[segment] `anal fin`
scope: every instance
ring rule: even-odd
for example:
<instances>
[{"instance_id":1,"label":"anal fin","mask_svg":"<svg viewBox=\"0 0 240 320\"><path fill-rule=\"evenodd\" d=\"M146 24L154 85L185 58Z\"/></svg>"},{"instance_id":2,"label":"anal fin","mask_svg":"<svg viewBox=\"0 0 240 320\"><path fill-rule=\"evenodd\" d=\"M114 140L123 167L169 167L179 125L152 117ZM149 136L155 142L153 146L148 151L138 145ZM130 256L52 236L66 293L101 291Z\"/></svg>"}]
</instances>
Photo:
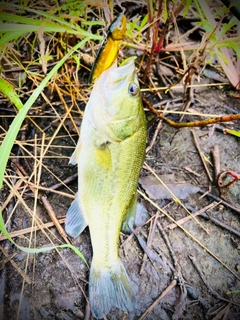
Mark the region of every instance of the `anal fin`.
<instances>
[{"instance_id":1,"label":"anal fin","mask_svg":"<svg viewBox=\"0 0 240 320\"><path fill-rule=\"evenodd\" d=\"M75 199L72 203L70 207L67 212L65 223L65 230L67 234L74 238L81 234L81 233L85 228L87 225L87 223L84 217L78 201L78 194L76 194L76 198Z\"/></svg>"},{"instance_id":2,"label":"anal fin","mask_svg":"<svg viewBox=\"0 0 240 320\"><path fill-rule=\"evenodd\" d=\"M121 228L123 232L128 234L132 231L134 226L136 213L137 207L137 195L135 194L132 198L132 199L130 203L130 208L125 219L122 224L122 228Z\"/></svg>"},{"instance_id":3,"label":"anal fin","mask_svg":"<svg viewBox=\"0 0 240 320\"><path fill-rule=\"evenodd\" d=\"M135 194L132 199L130 204L130 208L126 217L122 224L122 229L121 227L122 232L129 234L131 233L134 227L135 226L139 226L144 224L148 218L148 214L146 209L145 209L143 205L138 202L137 201L137 194Z\"/></svg>"}]
</instances>

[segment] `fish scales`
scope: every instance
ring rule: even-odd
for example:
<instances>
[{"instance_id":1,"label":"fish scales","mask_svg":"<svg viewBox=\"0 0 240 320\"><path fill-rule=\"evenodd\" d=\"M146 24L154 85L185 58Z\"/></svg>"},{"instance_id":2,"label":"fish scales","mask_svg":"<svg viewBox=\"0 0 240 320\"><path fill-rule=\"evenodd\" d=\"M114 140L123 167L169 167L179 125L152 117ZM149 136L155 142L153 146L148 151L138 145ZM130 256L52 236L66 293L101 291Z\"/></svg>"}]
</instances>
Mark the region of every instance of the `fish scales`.
<instances>
[{"instance_id":1,"label":"fish scales","mask_svg":"<svg viewBox=\"0 0 240 320\"><path fill-rule=\"evenodd\" d=\"M139 85L135 69L134 58L129 58L120 68L115 64L103 72L95 83L83 117L78 145L70 161L78 164L78 193L67 214L65 227L68 234L75 237L79 235L85 227L89 226L93 255L91 266L89 284L89 297L92 315L97 318L102 318L108 313L113 305L125 311L133 311L135 307L135 298L125 269L119 257L118 251L120 232L123 223L134 210L137 184L144 157L146 144L146 122L141 99Z\"/></svg>"},{"instance_id":2,"label":"fish scales","mask_svg":"<svg viewBox=\"0 0 240 320\"><path fill-rule=\"evenodd\" d=\"M110 257L118 255L119 234L122 222L128 211L130 203L132 199L129 195L135 196L137 180L133 178L133 173L136 167L141 167L142 163L136 164L134 160L139 157L141 159L139 152L135 155L122 152L126 146L121 147L119 146L113 148L109 147L111 154L116 154L116 159L115 163L112 163L111 173L109 173L109 178L106 182L108 189L102 189L98 194L99 201L103 202L103 199L106 199L100 209L98 203L97 205L96 212L92 211L91 214L92 214L91 218L94 222L93 226L90 227L91 236L91 240L94 248L96 248L96 255L99 255L99 261L104 256L110 256ZM108 244L110 239L116 243L112 248L111 254L107 249L105 253L99 242L99 236L106 239L102 243ZM125 185L124 189L118 189L120 182ZM119 144L131 144L131 141L125 141ZM128 166L128 171L124 170ZM111 211L111 215L107 214ZM122 177L124 177L124 182Z\"/></svg>"}]
</instances>

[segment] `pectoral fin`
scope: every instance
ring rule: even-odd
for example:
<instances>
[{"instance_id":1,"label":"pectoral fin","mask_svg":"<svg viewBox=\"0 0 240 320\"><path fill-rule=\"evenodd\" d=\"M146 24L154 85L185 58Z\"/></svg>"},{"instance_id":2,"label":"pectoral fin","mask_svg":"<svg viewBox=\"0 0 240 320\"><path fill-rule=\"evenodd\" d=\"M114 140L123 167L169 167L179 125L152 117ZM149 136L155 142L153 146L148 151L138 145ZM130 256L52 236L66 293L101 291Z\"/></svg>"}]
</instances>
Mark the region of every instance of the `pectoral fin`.
<instances>
[{"instance_id":1,"label":"pectoral fin","mask_svg":"<svg viewBox=\"0 0 240 320\"><path fill-rule=\"evenodd\" d=\"M77 144L77 145L74 152L71 157L69 163L74 165L78 163L79 159L82 146L81 139L80 137Z\"/></svg>"},{"instance_id":2,"label":"pectoral fin","mask_svg":"<svg viewBox=\"0 0 240 320\"><path fill-rule=\"evenodd\" d=\"M67 212L65 223L65 230L67 234L74 238L81 234L81 233L85 228L87 225L87 223L84 217L79 204L77 195L76 193L76 198L72 203L70 207Z\"/></svg>"}]
</instances>

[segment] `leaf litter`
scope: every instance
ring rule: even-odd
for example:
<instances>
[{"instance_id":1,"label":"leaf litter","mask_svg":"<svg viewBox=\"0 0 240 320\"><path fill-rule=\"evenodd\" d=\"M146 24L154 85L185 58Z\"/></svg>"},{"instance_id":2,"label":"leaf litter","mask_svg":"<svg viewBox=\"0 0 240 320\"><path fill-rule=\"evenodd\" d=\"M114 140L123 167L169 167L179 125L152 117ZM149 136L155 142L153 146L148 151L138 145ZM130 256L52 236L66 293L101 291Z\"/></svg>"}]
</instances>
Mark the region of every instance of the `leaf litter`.
<instances>
[{"instance_id":1,"label":"leaf litter","mask_svg":"<svg viewBox=\"0 0 240 320\"><path fill-rule=\"evenodd\" d=\"M167 187L168 189L163 185L162 185L156 177L152 176L146 176L138 180L147 193L150 199L158 200L169 199L167 200L172 199L172 193L180 200L186 199L189 195L193 193L197 193L200 189L199 187L185 183L176 183L174 179L174 175L173 174L169 175L165 175L161 176L161 178ZM170 189L170 191L167 190Z\"/></svg>"}]
</instances>

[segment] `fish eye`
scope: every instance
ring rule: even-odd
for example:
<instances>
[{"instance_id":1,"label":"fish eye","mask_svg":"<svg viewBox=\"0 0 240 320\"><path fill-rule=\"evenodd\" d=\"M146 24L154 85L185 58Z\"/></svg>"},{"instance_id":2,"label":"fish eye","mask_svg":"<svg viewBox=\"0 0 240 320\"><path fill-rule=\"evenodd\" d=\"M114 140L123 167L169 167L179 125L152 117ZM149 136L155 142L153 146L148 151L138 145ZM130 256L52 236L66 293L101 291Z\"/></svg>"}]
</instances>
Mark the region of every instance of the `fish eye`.
<instances>
[{"instance_id":1,"label":"fish eye","mask_svg":"<svg viewBox=\"0 0 240 320\"><path fill-rule=\"evenodd\" d=\"M128 89L129 94L132 96L136 96L139 92L139 87L134 83L130 83Z\"/></svg>"},{"instance_id":2,"label":"fish eye","mask_svg":"<svg viewBox=\"0 0 240 320\"><path fill-rule=\"evenodd\" d=\"M120 21L118 25L118 28L121 29L123 28L123 25L121 21Z\"/></svg>"}]
</instances>

